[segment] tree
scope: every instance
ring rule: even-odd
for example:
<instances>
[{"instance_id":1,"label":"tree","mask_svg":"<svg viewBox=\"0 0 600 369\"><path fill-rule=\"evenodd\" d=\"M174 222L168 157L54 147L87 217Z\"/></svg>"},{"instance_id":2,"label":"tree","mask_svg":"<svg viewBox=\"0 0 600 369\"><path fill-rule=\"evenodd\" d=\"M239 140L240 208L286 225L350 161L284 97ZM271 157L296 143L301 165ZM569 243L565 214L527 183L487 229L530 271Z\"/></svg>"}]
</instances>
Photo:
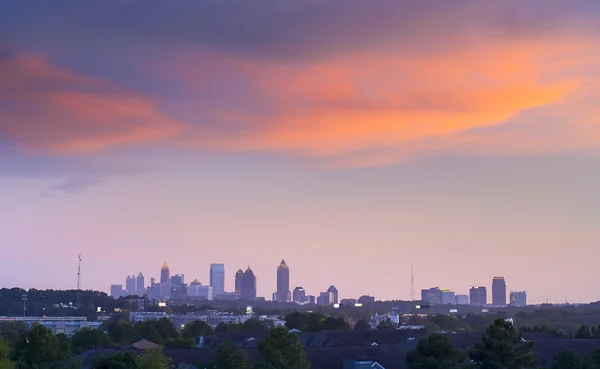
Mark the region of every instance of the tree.
<instances>
[{"instance_id":1,"label":"tree","mask_svg":"<svg viewBox=\"0 0 600 369\"><path fill-rule=\"evenodd\" d=\"M71 348L74 354L79 354L93 348L98 348L109 347L113 345L113 343L109 336L105 334L103 330L99 329L93 329L86 327L74 333L71 339Z\"/></svg>"},{"instance_id":2,"label":"tree","mask_svg":"<svg viewBox=\"0 0 600 369\"><path fill-rule=\"evenodd\" d=\"M93 369L139 369L138 365L140 360L140 355L130 351L123 351L109 357L103 356L98 357L94 362L92 366Z\"/></svg>"},{"instance_id":3,"label":"tree","mask_svg":"<svg viewBox=\"0 0 600 369\"><path fill-rule=\"evenodd\" d=\"M228 331L229 329L229 325L223 322L220 322L215 328L214 332L217 333L223 333Z\"/></svg>"},{"instance_id":4,"label":"tree","mask_svg":"<svg viewBox=\"0 0 600 369\"><path fill-rule=\"evenodd\" d=\"M54 335L51 330L41 325L37 325L31 329L27 335L21 337L15 342L14 349L11 354L13 361L17 362L17 367L32 368L43 368L48 367L52 364L67 361L71 356L71 351L68 340L64 334Z\"/></svg>"},{"instance_id":5,"label":"tree","mask_svg":"<svg viewBox=\"0 0 600 369\"><path fill-rule=\"evenodd\" d=\"M584 324L582 324L578 330L575 335L575 338L580 339L588 339L592 337L592 335L588 326Z\"/></svg>"},{"instance_id":6,"label":"tree","mask_svg":"<svg viewBox=\"0 0 600 369\"><path fill-rule=\"evenodd\" d=\"M0 369L14 369L15 366L14 363L9 360L10 351L10 347L7 340L1 339L0 340Z\"/></svg>"},{"instance_id":7,"label":"tree","mask_svg":"<svg viewBox=\"0 0 600 369\"><path fill-rule=\"evenodd\" d=\"M590 369L600 369L600 349L597 349L593 351L588 355L588 360L590 367Z\"/></svg>"},{"instance_id":8,"label":"tree","mask_svg":"<svg viewBox=\"0 0 600 369\"><path fill-rule=\"evenodd\" d=\"M322 330L342 330L349 329L350 325L341 317L326 317L322 322Z\"/></svg>"},{"instance_id":9,"label":"tree","mask_svg":"<svg viewBox=\"0 0 600 369\"><path fill-rule=\"evenodd\" d=\"M406 356L406 361L408 369L460 369L475 368L474 364L469 363L467 354L456 349L448 337L440 334L433 334L426 338L420 340L414 350L408 352Z\"/></svg>"},{"instance_id":10,"label":"tree","mask_svg":"<svg viewBox=\"0 0 600 369\"><path fill-rule=\"evenodd\" d=\"M437 324L431 322L427 322L425 325L425 329L427 333L431 334L440 332L440 327L436 325Z\"/></svg>"},{"instance_id":11,"label":"tree","mask_svg":"<svg viewBox=\"0 0 600 369\"><path fill-rule=\"evenodd\" d=\"M182 331L182 337L187 338L195 339L202 336L212 335L214 333L210 326L204 321L196 320L186 325Z\"/></svg>"},{"instance_id":12,"label":"tree","mask_svg":"<svg viewBox=\"0 0 600 369\"><path fill-rule=\"evenodd\" d=\"M302 343L297 335L289 332L287 328L282 327L278 327L271 330L266 336L262 342L259 342L259 351L263 360L264 365L274 369L310 369L310 363L303 348Z\"/></svg>"},{"instance_id":13,"label":"tree","mask_svg":"<svg viewBox=\"0 0 600 369\"><path fill-rule=\"evenodd\" d=\"M370 324L365 320L363 319L359 319L354 326L354 331L362 332L369 331L371 328Z\"/></svg>"},{"instance_id":14,"label":"tree","mask_svg":"<svg viewBox=\"0 0 600 369\"><path fill-rule=\"evenodd\" d=\"M189 338L178 337L176 338L170 339L166 341L165 340L164 347L171 348L183 348L181 349L193 348L197 347L195 342L193 339Z\"/></svg>"},{"instance_id":15,"label":"tree","mask_svg":"<svg viewBox=\"0 0 600 369\"><path fill-rule=\"evenodd\" d=\"M556 354L551 363L550 369L585 369L586 367L583 360L575 351L571 350L564 350Z\"/></svg>"},{"instance_id":16,"label":"tree","mask_svg":"<svg viewBox=\"0 0 600 369\"><path fill-rule=\"evenodd\" d=\"M171 363L171 359L163 354L161 349L155 350L148 350L145 354L141 356L138 365L138 369L170 369L173 367Z\"/></svg>"},{"instance_id":17,"label":"tree","mask_svg":"<svg viewBox=\"0 0 600 369\"><path fill-rule=\"evenodd\" d=\"M517 332L512 324L503 319L498 319L488 326L482 336L482 342L475 343L475 348L469 353L472 360L476 363L478 368L483 369L495 369L499 368L508 369L522 369L535 368L537 361L531 351L533 343L529 342L523 342L521 334Z\"/></svg>"},{"instance_id":18,"label":"tree","mask_svg":"<svg viewBox=\"0 0 600 369\"><path fill-rule=\"evenodd\" d=\"M232 341L227 341L219 346L215 355L215 367L219 369L249 369L252 367L247 358Z\"/></svg>"},{"instance_id":19,"label":"tree","mask_svg":"<svg viewBox=\"0 0 600 369\"><path fill-rule=\"evenodd\" d=\"M379 323L377 326L377 329L380 330L387 329L391 329L395 328L395 326L392 322L390 318L386 318L380 322Z\"/></svg>"}]
</instances>

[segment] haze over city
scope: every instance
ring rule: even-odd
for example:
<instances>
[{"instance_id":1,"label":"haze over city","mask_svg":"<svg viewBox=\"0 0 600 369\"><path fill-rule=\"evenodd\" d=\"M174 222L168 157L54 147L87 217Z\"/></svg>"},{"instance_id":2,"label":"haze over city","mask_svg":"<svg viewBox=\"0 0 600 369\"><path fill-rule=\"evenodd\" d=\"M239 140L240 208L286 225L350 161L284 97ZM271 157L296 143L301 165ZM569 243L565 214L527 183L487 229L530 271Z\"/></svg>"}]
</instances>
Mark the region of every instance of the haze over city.
<instances>
[{"instance_id":1,"label":"haze over city","mask_svg":"<svg viewBox=\"0 0 600 369\"><path fill-rule=\"evenodd\" d=\"M381 0L377 7L368 2L308 1L177 1L173 2L110 0L100 2L3 0L0 10L0 240L4 253L0 261L2 287L69 289L77 286L77 255L83 254L81 288L108 291L109 285L141 270L147 278L160 276L160 268L166 260L172 271L208 284L210 263L225 264L225 290L233 291L235 271L251 267L257 277L257 295L269 298L276 289L276 269L283 258L290 267L290 287L302 286L314 295L335 284L342 298L371 294L379 300L409 299L411 264L415 272L415 291L437 286L466 294L471 286L491 286L493 276L504 276L508 290L527 290L528 303L598 301L600 212L599 40L600 5L599 1L422 1Z\"/></svg>"}]
</instances>

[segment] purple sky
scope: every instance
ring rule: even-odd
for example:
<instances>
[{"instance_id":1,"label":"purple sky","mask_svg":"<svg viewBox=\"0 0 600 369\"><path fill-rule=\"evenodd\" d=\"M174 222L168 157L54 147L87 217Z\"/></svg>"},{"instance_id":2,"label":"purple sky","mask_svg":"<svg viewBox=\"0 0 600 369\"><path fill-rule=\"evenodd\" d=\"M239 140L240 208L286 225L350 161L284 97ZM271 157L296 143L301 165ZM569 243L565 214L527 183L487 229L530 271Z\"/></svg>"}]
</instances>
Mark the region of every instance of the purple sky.
<instances>
[{"instance_id":1,"label":"purple sky","mask_svg":"<svg viewBox=\"0 0 600 369\"><path fill-rule=\"evenodd\" d=\"M597 301L600 295L597 290L600 229L600 70L600 3L593 0L414 1L394 0L344 2L331 0L277 1L105 0L100 2L4 0L0 6L0 189L0 241L5 255L0 261L0 279L4 287L75 288L78 253L83 255L83 287L107 291L110 283L124 283L127 273L158 277L164 260L174 272L208 284L209 263L225 263L227 290L232 290L235 270L251 265L257 276L259 295L269 298L275 290L276 268L283 257L290 267L291 284L316 295L334 283L343 298L371 294L380 299L408 299L410 292L410 267L415 266L416 290L437 286L465 294L471 285L491 285L493 276L505 276L508 290L528 290L529 302Z\"/></svg>"}]
</instances>

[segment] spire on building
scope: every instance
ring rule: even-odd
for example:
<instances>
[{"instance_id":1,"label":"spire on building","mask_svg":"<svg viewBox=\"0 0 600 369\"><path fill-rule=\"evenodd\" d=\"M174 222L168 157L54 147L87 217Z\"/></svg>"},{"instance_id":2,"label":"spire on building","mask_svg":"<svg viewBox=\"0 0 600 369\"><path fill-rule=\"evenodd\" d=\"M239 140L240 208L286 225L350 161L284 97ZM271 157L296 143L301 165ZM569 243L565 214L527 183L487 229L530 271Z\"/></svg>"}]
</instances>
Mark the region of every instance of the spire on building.
<instances>
[{"instance_id":1,"label":"spire on building","mask_svg":"<svg viewBox=\"0 0 600 369\"><path fill-rule=\"evenodd\" d=\"M163 270L168 269L169 269L169 267L167 263L168 262L164 262L164 263L161 269Z\"/></svg>"},{"instance_id":2,"label":"spire on building","mask_svg":"<svg viewBox=\"0 0 600 369\"><path fill-rule=\"evenodd\" d=\"M282 260L278 268L287 269L288 269L288 267L285 261L285 260L282 259Z\"/></svg>"}]
</instances>

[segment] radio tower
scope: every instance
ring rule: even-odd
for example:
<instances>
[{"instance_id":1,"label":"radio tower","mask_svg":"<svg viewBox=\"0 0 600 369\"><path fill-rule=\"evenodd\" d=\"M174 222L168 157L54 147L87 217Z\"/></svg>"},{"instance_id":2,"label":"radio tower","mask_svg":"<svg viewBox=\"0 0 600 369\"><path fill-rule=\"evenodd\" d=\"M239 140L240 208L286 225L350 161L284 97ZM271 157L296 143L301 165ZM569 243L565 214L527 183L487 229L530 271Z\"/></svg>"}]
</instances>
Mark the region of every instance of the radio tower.
<instances>
[{"instance_id":1,"label":"radio tower","mask_svg":"<svg viewBox=\"0 0 600 369\"><path fill-rule=\"evenodd\" d=\"M82 258L81 260L81 255L78 255L78 265L77 278L76 307L80 307L81 305L81 264Z\"/></svg>"},{"instance_id":2,"label":"radio tower","mask_svg":"<svg viewBox=\"0 0 600 369\"><path fill-rule=\"evenodd\" d=\"M410 301L414 301L415 299L414 282L414 266L415 265L411 264L411 286L410 297Z\"/></svg>"}]
</instances>

